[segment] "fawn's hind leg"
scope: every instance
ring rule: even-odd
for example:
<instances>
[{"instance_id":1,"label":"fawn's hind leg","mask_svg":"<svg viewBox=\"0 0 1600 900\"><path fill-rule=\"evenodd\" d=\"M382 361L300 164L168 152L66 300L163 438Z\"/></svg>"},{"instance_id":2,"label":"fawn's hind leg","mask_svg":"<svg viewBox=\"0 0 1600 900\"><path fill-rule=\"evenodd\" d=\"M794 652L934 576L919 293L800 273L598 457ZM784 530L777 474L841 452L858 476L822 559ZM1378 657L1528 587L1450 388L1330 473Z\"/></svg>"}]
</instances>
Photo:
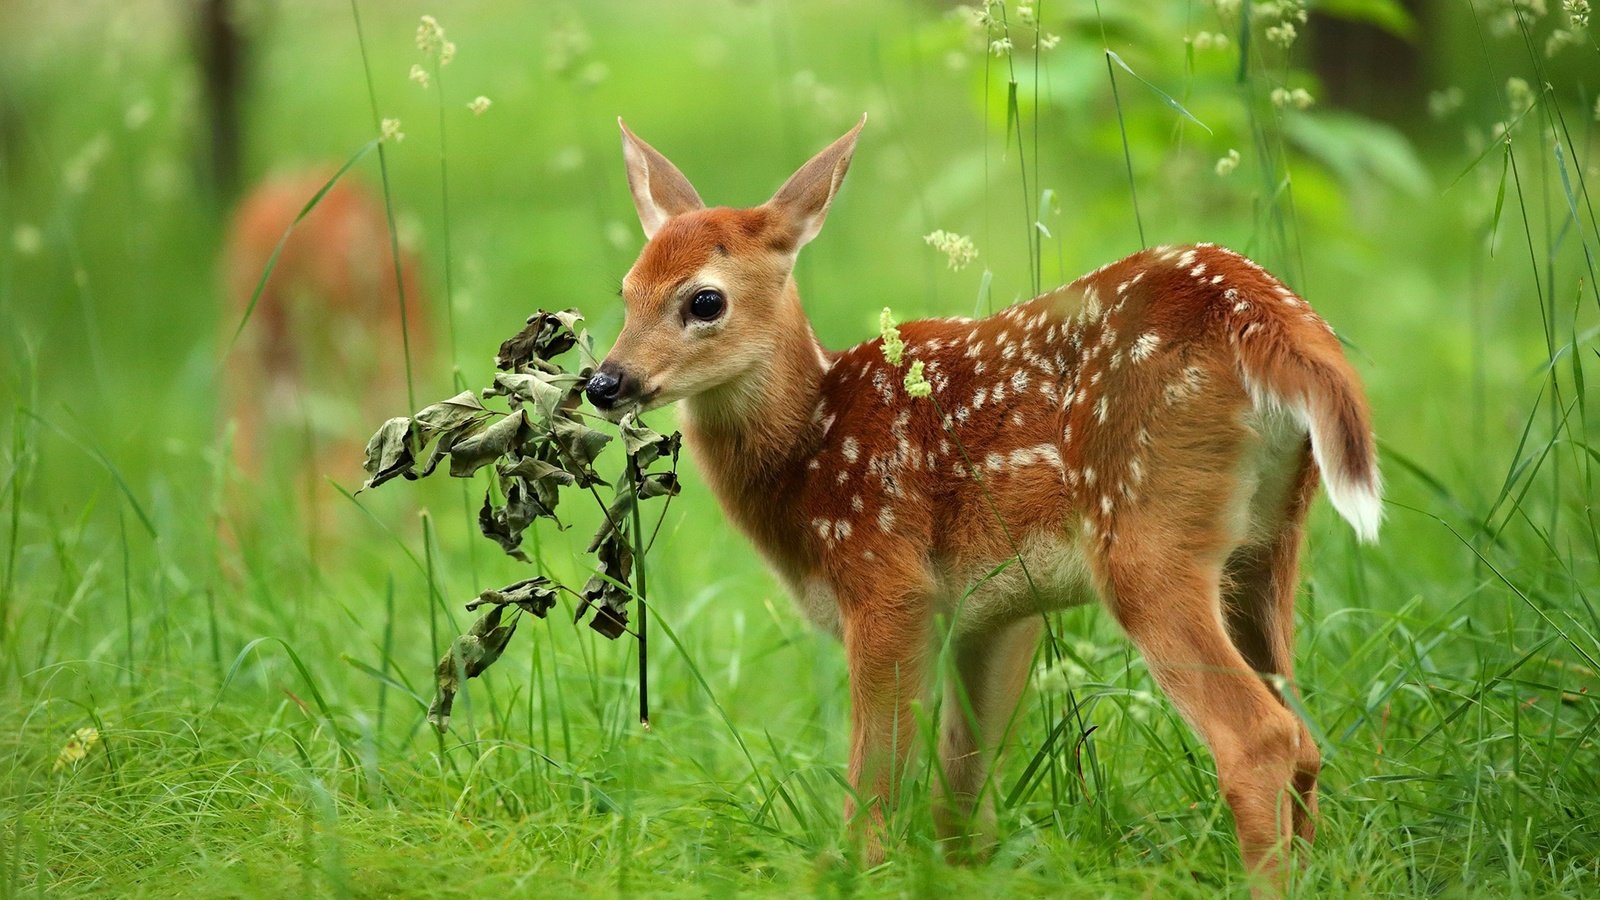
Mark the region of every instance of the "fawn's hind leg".
<instances>
[{"instance_id":1,"label":"fawn's hind leg","mask_svg":"<svg viewBox=\"0 0 1600 900\"><path fill-rule=\"evenodd\" d=\"M954 671L946 687L942 710L939 755L943 778L937 785L934 812L937 833L952 858L987 856L996 840L995 788L987 783L990 771L1004 743L1007 730L1027 681L1044 620L1033 617L1006 626L995 634L957 636L953 644Z\"/></svg>"},{"instance_id":2,"label":"fawn's hind leg","mask_svg":"<svg viewBox=\"0 0 1600 900\"><path fill-rule=\"evenodd\" d=\"M1281 513L1274 511L1267 541L1237 548L1225 564L1223 607L1228 633L1248 664L1259 673L1281 676L1284 689L1296 691L1293 664L1295 599L1299 580L1299 562L1304 520L1317 487L1318 474L1307 449L1302 449L1298 473L1282 497L1270 498ZM1294 779L1297 802L1294 809L1294 834L1309 842L1314 837L1317 813L1317 781L1321 766L1320 752L1309 730L1301 721Z\"/></svg>"},{"instance_id":3,"label":"fawn's hind leg","mask_svg":"<svg viewBox=\"0 0 1600 900\"><path fill-rule=\"evenodd\" d=\"M1119 521L1119 536L1106 551L1103 570L1110 604L1121 625L1143 655L1159 684L1210 748L1216 761L1221 789L1233 813L1246 868L1279 882L1293 818L1291 790L1303 730L1299 721L1265 685L1227 635L1220 613L1220 566L1205 557L1185 552L1169 543L1170 533L1152 522Z\"/></svg>"}]
</instances>

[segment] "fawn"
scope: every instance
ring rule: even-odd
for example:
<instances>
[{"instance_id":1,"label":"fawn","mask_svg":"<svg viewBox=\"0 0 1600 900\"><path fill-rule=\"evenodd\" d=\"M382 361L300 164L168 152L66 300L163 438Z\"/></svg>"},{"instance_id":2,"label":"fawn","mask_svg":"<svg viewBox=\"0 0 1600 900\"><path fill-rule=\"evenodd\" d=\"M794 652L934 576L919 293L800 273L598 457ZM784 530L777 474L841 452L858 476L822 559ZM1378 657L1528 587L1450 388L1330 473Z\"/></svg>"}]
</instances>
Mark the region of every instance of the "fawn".
<instances>
[{"instance_id":1,"label":"fawn","mask_svg":"<svg viewBox=\"0 0 1600 900\"><path fill-rule=\"evenodd\" d=\"M905 361L923 361L931 396L914 398L876 339L839 353L818 344L791 276L798 249L816 237L849 165L862 122L799 169L766 204L750 209L707 208L678 168L622 125L627 177L648 242L624 280L625 328L586 389L591 404L613 416L684 400L687 444L726 511L781 575L810 619L843 639L851 683L850 821L861 803L866 860L882 860L882 828L915 732L911 710L934 659L935 617L950 619L954 672L943 707L935 827L951 849L983 852L993 843L993 803L985 783L1023 689L1046 611L1100 599L1143 654L1160 685L1212 751L1248 869L1280 880L1292 836L1313 837L1320 756L1308 730L1277 691L1292 679L1293 607L1303 523L1321 473L1335 508L1365 541L1376 538L1382 508L1375 450L1364 394L1331 329L1295 294L1249 259L1210 244L1148 249L987 318L917 321L901 326ZM1020 563L983 578L1008 558Z\"/></svg>"},{"instance_id":2,"label":"fawn","mask_svg":"<svg viewBox=\"0 0 1600 900\"><path fill-rule=\"evenodd\" d=\"M270 451L301 447L320 472L323 459L343 466L360 448L359 421L406 400L398 290L383 202L361 186L344 179L329 189L286 239L246 326L228 357L223 417L236 425L235 459L246 475L256 476ZM244 315L279 242L305 204L327 183L333 170L286 174L262 182L237 205L224 238L223 261L227 306L222 321L224 347ZM410 350L420 364L430 343L418 261L411 252L401 249L401 276L407 301ZM306 490L314 491L321 474L305 472Z\"/></svg>"}]
</instances>

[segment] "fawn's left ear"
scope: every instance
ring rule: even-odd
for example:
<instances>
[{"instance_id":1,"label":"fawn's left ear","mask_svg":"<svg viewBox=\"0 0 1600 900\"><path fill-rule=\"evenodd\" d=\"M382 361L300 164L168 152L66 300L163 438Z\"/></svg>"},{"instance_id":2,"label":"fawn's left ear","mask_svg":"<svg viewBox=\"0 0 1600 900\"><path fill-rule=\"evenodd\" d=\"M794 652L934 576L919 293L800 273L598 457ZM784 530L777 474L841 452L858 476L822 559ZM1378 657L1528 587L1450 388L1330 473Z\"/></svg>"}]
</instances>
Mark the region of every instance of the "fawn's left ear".
<instances>
[{"instance_id":1,"label":"fawn's left ear","mask_svg":"<svg viewBox=\"0 0 1600 900\"><path fill-rule=\"evenodd\" d=\"M849 167L858 136L867 119L865 113L856 126L815 156L792 175L766 205L776 213L782 226L788 230L793 250L797 250L816 237Z\"/></svg>"},{"instance_id":2,"label":"fawn's left ear","mask_svg":"<svg viewBox=\"0 0 1600 900\"><path fill-rule=\"evenodd\" d=\"M618 122L623 138L623 147L628 181L646 238L652 238L668 220L677 215L704 208L704 204L693 186L677 167L651 146L634 135L619 116Z\"/></svg>"}]
</instances>

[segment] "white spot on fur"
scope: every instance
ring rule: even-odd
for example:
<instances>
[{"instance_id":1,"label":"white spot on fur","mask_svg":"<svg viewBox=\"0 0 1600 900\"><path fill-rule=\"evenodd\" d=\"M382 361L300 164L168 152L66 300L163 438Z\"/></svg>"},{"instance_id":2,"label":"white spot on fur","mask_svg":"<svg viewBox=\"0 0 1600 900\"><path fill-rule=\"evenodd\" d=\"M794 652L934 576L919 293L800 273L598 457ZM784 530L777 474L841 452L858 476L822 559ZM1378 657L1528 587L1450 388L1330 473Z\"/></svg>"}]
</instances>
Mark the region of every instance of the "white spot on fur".
<instances>
[{"instance_id":1,"label":"white spot on fur","mask_svg":"<svg viewBox=\"0 0 1600 900\"><path fill-rule=\"evenodd\" d=\"M1130 358L1134 363L1142 362L1154 353L1160 342L1160 337L1154 332L1146 332L1136 340L1130 352Z\"/></svg>"},{"instance_id":2,"label":"white spot on fur","mask_svg":"<svg viewBox=\"0 0 1600 900\"><path fill-rule=\"evenodd\" d=\"M840 450L847 461L854 462L859 458L860 447L858 441L853 437L846 437Z\"/></svg>"},{"instance_id":3,"label":"white spot on fur","mask_svg":"<svg viewBox=\"0 0 1600 900\"><path fill-rule=\"evenodd\" d=\"M1083 293L1084 303L1080 318L1085 321L1093 321L1099 318L1101 314L1101 305L1097 291L1092 287L1086 287Z\"/></svg>"}]
</instances>

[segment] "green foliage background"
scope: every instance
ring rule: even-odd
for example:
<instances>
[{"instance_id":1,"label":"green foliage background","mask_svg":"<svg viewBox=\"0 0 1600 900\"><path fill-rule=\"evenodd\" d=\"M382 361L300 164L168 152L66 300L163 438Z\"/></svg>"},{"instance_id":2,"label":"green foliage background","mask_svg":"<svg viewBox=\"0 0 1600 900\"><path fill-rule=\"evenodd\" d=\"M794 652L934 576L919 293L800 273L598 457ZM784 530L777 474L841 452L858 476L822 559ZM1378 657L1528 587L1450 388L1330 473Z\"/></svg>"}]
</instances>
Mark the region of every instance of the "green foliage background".
<instances>
[{"instance_id":1,"label":"green foliage background","mask_svg":"<svg viewBox=\"0 0 1600 900\"><path fill-rule=\"evenodd\" d=\"M1308 894L1592 894L1600 890L1600 665L1597 360L1600 53L1591 28L1550 56L1545 45L1570 19L1545 3L1439 0L1410 13L1392 0L1320 2L1288 52L1263 37L1277 4L1243 6L1258 20L1242 62L1239 4L1046 2L993 7L999 26L931 2L403 3L360 8L378 116L398 118L406 139L383 147L401 231L428 263L434 333L447 334L442 270L451 261L455 337L415 386L424 401L488 382L494 348L536 308L582 307L603 343L622 322L615 288L641 243L621 169L615 116L674 159L711 203L752 205L866 109L871 116L844 191L796 274L821 340L836 348L870 337L884 305L903 319L997 309L1148 244L1213 240L1256 257L1307 297L1342 334L1372 398L1391 500L1382 545L1362 549L1322 503L1313 515L1299 620L1304 711L1325 745L1324 826L1295 889ZM0 892L233 895L439 893L1059 893L1204 895L1243 890L1229 819L1206 756L1105 617L1093 608L1059 615L1056 627L1088 665L1041 669L998 783L1006 841L993 864L962 870L940 862L926 814L930 772L916 773L901 848L881 871L861 872L842 858L846 697L839 647L809 630L689 466L651 557L653 731L636 727L634 650L553 618L522 635L484 681L472 683L443 739L423 727L429 669L475 592L532 574L476 536L462 485L438 481L347 500L324 482L326 517L310 521L292 479L304 441L282 434L278 474L251 482L232 468L215 395L225 316L216 257L225 208L204 181L196 147L207 135L184 3L10 3L0 60ZM377 134L350 6L289 0L242 5L255 81L245 100L247 180L309 163L336 166ZM1402 111L1385 122L1329 104L1307 54L1320 29L1355 20L1402 38L1421 75L1420 91L1360 71L1346 89ZM438 15L460 52L426 91L407 79L418 15ZM540 524L538 570L579 585L594 512L567 532ZM981 256L956 272L921 237L937 228L972 236ZM55 766L72 732L92 725L101 737L83 761ZM441 221L440 97L449 171L450 246ZM1271 91L1302 89L1319 101L1304 111L1273 104ZM354 459L319 476L350 490L362 477ZM377 185L377 153L349 176Z\"/></svg>"}]
</instances>

